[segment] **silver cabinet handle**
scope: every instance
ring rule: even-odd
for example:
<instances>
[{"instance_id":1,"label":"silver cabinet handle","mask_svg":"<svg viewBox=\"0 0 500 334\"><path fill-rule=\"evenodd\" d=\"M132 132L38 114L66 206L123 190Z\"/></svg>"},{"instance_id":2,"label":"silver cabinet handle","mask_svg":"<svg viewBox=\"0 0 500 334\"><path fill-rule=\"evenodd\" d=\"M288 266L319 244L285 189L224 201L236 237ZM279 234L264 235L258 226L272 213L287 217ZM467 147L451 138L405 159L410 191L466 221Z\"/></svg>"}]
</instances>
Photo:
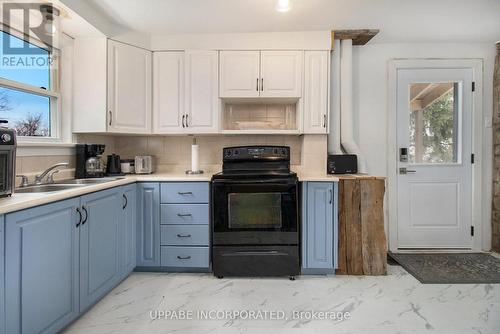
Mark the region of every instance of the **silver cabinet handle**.
<instances>
[{"instance_id":1,"label":"silver cabinet handle","mask_svg":"<svg viewBox=\"0 0 500 334\"><path fill-rule=\"evenodd\" d=\"M182 238L190 238L191 236L191 234L184 235L182 234L177 234L177 237Z\"/></svg>"},{"instance_id":2,"label":"silver cabinet handle","mask_svg":"<svg viewBox=\"0 0 500 334\"><path fill-rule=\"evenodd\" d=\"M404 174L402 175L410 173L415 173L418 171L414 170L409 170L405 167L401 167L400 169L399 167L399 174Z\"/></svg>"},{"instance_id":3,"label":"silver cabinet handle","mask_svg":"<svg viewBox=\"0 0 500 334\"><path fill-rule=\"evenodd\" d=\"M109 126L113 125L112 124L112 112L113 111L109 110Z\"/></svg>"},{"instance_id":4,"label":"silver cabinet handle","mask_svg":"<svg viewBox=\"0 0 500 334\"><path fill-rule=\"evenodd\" d=\"M328 115L324 114L323 119L323 127L326 128L326 124L327 116Z\"/></svg>"},{"instance_id":5,"label":"silver cabinet handle","mask_svg":"<svg viewBox=\"0 0 500 334\"><path fill-rule=\"evenodd\" d=\"M256 81L256 90L258 93L259 89L259 78L257 78Z\"/></svg>"},{"instance_id":6,"label":"silver cabinet handle","mask_svg":"<svg viewBox=\"0 0 500 334\"><path fill-rule=\"evenodd\" d=\"M262 92L264 87L263 82L263 78L261 78L261 90Z\"/></svg>"},{"instance_id":7,"label":"silver cabinet handle","mask_svg":"<svg viewBox=\"0 0 500 334\"><path fill-rule=\"evenodd\" d=\"M185 128L185 121L184 123L186 115L183 115L182 118L182 127Z\"/></svg>"},{"instance_id":8,"label":"silver cabinet handle","mask_svg":"<svg viewBox=\"0 0 500 334\"><path fill-rule=\"evenodd\" d=\"M192 195L193 193L189 191L187 192L178 192L179 195Z\"/></svg>"},{"instance_id":9,"label":"silver cabinet handle","mask_svg":"<svg viewBox=\"0 0 500 334\"><path fill-rule=\"evenodd\" d=\"M178 259L182 260L186 260L191 259L191 256L177 256Z\"/></svg>"},{"instance_id":10,"label":"silver cabinet handle","mask_svg":"<svg viewBox=\"0 0 500 334\"><path fill-rule=\"evenodd\" d=\"M331 189L329 189L329 204L332 204L333 200L333 193Z\"/></svg>"},{"instance_id":11,"label":"silver cabinet handle","mask_svg":"<svg viewBox=\"0 0 500 334\"><path fill-rule=\"evenodd\" d=\"M193 215L191 214L182 214L178 213L177 216L182 217L190 217Z\"/></svg>"},{"instance_id":12,"label":"silver cabinet handle","mask_svg":"<svg viewBox=\"0 0 500 334\"><path fill-rule=\"evenodd\" d=\"M186 123L186 127L189 127L189 123L188 118L189 114L186 114L186 119L185 117Z\"/></svg>"}]
</instances>

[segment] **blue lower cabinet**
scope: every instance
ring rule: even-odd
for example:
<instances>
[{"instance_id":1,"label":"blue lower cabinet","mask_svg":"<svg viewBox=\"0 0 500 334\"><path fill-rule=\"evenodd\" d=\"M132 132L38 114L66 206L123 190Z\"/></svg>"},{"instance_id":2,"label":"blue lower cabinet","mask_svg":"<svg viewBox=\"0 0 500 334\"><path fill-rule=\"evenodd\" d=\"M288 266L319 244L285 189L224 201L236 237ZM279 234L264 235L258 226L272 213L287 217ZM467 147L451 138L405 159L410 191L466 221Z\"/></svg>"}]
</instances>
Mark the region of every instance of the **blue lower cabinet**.
<instances>
[{"instance_id":1,"label":"blue lower cabinet","mask_svg":"<svg viewBox=\"0 0 500 334\"><path fill-rule=\"evenodd\" d=\"M160 267L160 183L139 183L137 186L137 234L137 267Z\"/></svg>"},{"instance_id":2,"label":"blue lower cabinet","mask_svg":"<svg viewBox=\"0 0 500 334\"><path fill-rule=\"evenodd\" d=\"M302 263L303 273L333 273L337 262L337 193L337 184L332 182L303 182L302 239Z\"/></svg>"},{"instance_id":3,"label":"blue lower cabinet","mask_svg":"<svg viewBox=\"0 0 500 334\"><path fill-rule=\"evenodd\" d=\"M4 292L5 270L5 262L4 243L5 239L4 234L4 216L0 214L0 334L5 334L5 303Z\"/></svg>"},{"instance_id":4,"label":"blue lower cabinet","mask_svg":"<svg viewBox=\"0 0 500 334\"><path fill-rule=\"evenodd\" d=\"M137 188L136 184L126 186L122 187L122 197L123 203L121 207L122 209L122 217L119 223L119 246L120 266L119 270L122 278L126 277L132 272L136 265L136 241L137 239L136 234L137 228L136 224L137 220Z\"/></svg>"},{"instance_id":5,"label":"blue lower cabinet","mask_svg":"<svg viewBox=\"0 0 500 334\"><path fill-rule=\"evenodd\" d=\"M6 262L5 293L6 300L5 315L5 332L10 334L27 333L56 333L79 315L79 257L79 229L77 225L79 218L77 211L79 207L79 199L70 199L59 202L5 215L5 258Z\"/></svg>"},{"instance_id":6,"label":"blue lower cabinet","mask_svg":"<svg viewBox=\"0 0 500 334\"><path fill-rule=\"evenodd\" d=\"M163 267L186 268L209 268L209 247L189 247L167 246L161 246L161 264Z\"/></svg>"},{"instance_id":7,"label":"blue lower cabinet","mask_svg":"<svg viewBox=\"0 0 500 334\"><path fill-rule=\"evenodd\" d=\"M119 262L119 224L121 223L123 198L121 188L111 189L87 195L81 197L81 207L84 213L84 219L80 227L80 310L85 310L112 289L120 281Z\"/></svg>"}]
</instances>

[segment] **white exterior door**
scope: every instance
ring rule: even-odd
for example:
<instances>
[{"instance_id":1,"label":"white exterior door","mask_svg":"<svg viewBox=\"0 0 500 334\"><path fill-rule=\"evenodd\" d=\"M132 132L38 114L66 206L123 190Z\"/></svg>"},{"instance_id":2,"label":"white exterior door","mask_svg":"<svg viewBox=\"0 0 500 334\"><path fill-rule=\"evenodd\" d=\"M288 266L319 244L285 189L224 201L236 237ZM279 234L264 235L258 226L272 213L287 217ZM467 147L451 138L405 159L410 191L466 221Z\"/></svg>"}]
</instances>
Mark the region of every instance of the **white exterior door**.
<instances>
[{"instance_id":1,"label":"white exterior door","mask_svg":"<svg viewBox=\"0 0 500 334\"><path fill-rule=\"evenodd\" d=\"M294 97L301 98L303 63L303 51L261 51L261 79L260 88L261 92L260 96L265 97Z\"/></svg>"},{"instance_id":2,"label":"white exterior door","mask_svg":"<svg viewBox=\"0 0 500 334\"><path fill-rule=\"evenodd\" d=\"M185 64L185 115L184 123L186 126L185 132L190 133L214 133L218 132L218 119L219 109L218 86L218 56L217 51L186 51Z\"/></svg>"},{"instance_id":3,"label":"white exterior door","mask_svg":"<svg viewBox=\"0 0 500 334\"><path fill-rule=\"evenodd\" d=\"M155 52L153 56L153 132L158 134L165 133L182 133L184 129L182 126L182 117L184 113L184 52Z\"/></svg>"},{"instance_id":4,"label":"white exterior door","mask_svg":"<svg viewBox=\"0 0 500 334\"><path fill-rule=\"evenodd\" d=\"M220 91L219 95L223 98L228 97L259 97L259 85L260 51L220 51Z\"/></svg>"},{"instance_id":5,"label":"white exterior door","mask_svg":"<svg viewBox=\"0 0 500 334\"><path fill-rule=\"evenodd\" d=\"M151 133L151 52L140 48L109 40L108 47L108 131L119 133L133 133L144 134Z\"/></svg>"},{"instance_id":6,"label":"white exterior door","mask_svg":"<svg viewBox=\"0 0 500 334\"><path fill-rule=\"evenodd\" d=\"M473 70L465 68L450 69L423 68L421 69L399 69L397 73L397 136L398 153L397 170L397 212L398 228L397 232L398 248L456 248L468 249L472 247L471 227L472 223L472 90Z\"/></svg>"}]
</instances>

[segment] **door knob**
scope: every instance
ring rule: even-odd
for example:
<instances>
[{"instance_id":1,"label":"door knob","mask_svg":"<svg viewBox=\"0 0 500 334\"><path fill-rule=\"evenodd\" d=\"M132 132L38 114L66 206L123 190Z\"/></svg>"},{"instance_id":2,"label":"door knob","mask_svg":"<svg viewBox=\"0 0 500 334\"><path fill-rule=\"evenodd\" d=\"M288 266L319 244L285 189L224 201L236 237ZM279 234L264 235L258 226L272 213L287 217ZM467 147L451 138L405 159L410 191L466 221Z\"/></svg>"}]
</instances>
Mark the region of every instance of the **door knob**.
<instances>
[{"instance_id":1,"label":"door knob","mask_svg":"<svg viewBox=\"0 0 500 334\"><path fill-rule=\"evenodd\" d=\"M414 173L418 172L415 170L409 170L405 167L401 167L400 169L399 167L399 174L403 174Z\"/></svg>"}]
</instances>

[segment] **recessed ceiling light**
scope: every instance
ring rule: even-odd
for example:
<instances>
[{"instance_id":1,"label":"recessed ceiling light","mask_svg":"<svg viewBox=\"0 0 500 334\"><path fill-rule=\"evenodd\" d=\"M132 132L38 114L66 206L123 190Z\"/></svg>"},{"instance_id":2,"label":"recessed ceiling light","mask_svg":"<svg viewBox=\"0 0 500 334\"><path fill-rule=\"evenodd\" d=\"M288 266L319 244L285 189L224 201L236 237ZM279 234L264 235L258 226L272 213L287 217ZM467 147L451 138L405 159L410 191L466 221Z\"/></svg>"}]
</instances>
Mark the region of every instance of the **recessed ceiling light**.
<instances>
[{"instance_id":1,"label":"recessed ceiling light","mask_svg":"<svg viewBox=\"0 0 500 334\"><path fill-rule=\"evenodd\" d=\"M287 12L291 9L290 2L289 0L278 0L278 2L276 6L276 10L279 12Z\"/></svg>"}]
</instances>

